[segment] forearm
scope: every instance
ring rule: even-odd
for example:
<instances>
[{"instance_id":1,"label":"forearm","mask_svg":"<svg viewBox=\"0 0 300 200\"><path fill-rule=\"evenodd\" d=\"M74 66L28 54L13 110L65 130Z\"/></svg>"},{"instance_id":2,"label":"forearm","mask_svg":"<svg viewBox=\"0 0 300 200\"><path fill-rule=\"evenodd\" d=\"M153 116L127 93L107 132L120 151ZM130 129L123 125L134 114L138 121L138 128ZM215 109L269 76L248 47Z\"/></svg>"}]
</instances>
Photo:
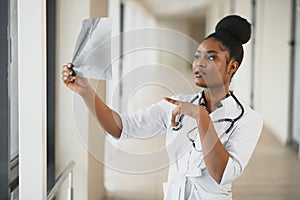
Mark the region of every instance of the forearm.
<instances>
[{"instance_id":1,"label":"forearm","mask_svg":"<svg viewBox=\"0 0 300 200\"><path fill-rule=\"evenodd\" d=\"M196 119L197 121L199 134L201 142L204 159L207 168L210 174L215 180L218 183L220 183L225 169L229 158L229 154L219 139L215 129L211 121L211 119L207 111L203 107L199 107L199 113Z\"/></svg>"},{"instance_id":2,"label":"forearm","mask_svg":"<svg viewBox=\"0 0 300 200\"><path fill-rule=\"evenodd\" d=\"M178 106L173 110L172 115L171 122L173 126L177 126L176 125L175 117L179 114L184 114L196 119L203 153L206 166L210 174L215 180L216 182L220 183L229 158L229 154L220 141L217 134L215 129L211 121L211 119L205 107L196 105L191 103L183 102L168 98L165 98L165 100Z\"/></svg>"},{"instance_id":3,"label":"forearm","mask_svg":"<svg viewBox=\"0 0 300 200\"><path fill-rule=\"evenodd\" d=\"M100 98L91 87L88 87L85 93L81 95L85 103L90 111L96 118L98 122L104 130L113 136L118 138L121 136L122 128L122 124L121 119L118 113L109 108Z\"/></svg>"}]
</instances>

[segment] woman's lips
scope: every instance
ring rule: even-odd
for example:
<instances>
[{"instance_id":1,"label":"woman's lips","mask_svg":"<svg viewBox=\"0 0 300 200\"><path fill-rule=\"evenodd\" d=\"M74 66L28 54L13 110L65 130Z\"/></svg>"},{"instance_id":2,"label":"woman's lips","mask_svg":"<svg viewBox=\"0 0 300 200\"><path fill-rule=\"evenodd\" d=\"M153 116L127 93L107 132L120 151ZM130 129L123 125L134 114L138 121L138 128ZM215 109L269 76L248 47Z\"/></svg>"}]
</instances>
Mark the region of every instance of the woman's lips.
<instances>
[{"instance_id":1,"label":"woman's lips","mask_svg":"<svg viewBox=\"0 0 300 200\"><path fill-rule=\"evenodd\" d=\"M197 78L201 78L207 74L199 69L196 69L194 73L194 76Z\"/></svg>"},{"instance_id":2,"label":"woman's lips","mask_svg":"<svg viewBox=\"0 0 300 200\"><path fill-rule=\"evenodd\" d=\"M195 77L198 78L202 78L202 75L199 73L195 73Z\"/></svg>"}]
</instances>

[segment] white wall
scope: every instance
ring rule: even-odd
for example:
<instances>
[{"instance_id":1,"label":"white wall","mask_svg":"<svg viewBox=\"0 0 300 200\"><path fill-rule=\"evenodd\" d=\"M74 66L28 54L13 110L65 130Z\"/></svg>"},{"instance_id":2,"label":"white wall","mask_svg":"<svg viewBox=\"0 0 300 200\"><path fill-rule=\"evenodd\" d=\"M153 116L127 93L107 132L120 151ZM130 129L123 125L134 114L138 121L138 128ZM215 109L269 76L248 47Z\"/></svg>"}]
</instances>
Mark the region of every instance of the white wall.
<instances>
[{"instance_id":1,"label":"white wall","mask_svg":"<svg viewBox=\"0 0 300 200\"><path fill-rule=\"evenodd\" d=\"M291 25L291 0L286 1L276 0L263 0L257 2L259 7L257 21L258 25L257 46L256 50L257 54L256 66L260 69L261 79L256 86L256 103L265 121L265 126L271 129L283 144L287 143L288 133L288 125L289 115L288 110L290 93L289 95L290 53L290 49L289 45Z\"/></svg>"},{"instance_id":2,"label":"white wall","mask_svg":"<svg viewBox=\"0 0 300 200\"><path fill-rule=\"evenodd\" d=\"M88 155L81 143L77 135L76 130L77 125L74 120L73 111L73 97L78 98L73 93L64 86L61 79L60 73L62 65L70 62L75 44L76 39L81 23L82 19L89 17L89 0L79 0L75 1L69 0L59 0L56 5L57 13L57 27L56 68L57 73L56 86L56 132L55 141L56 175L58 175L67 165L72 159L77 163L74 169L74 193L75 199L87 199L87 184L88 186L87 174L88 168L87 163ZM87 131L88 116L88 112L84 110L82 112L82 121L85 125ZM58 199L66 199L66 189L62 187L62 191L58 197Z\"/></svg>"},{"instance_id":3,"label":"white wall","mask_svg":"<svg viewBox=\"0 0 300 200\"><path fill-rule=\"evenodd\" d=\"M225 0L221 1L217 0L213 0L211 4L209 4L207 9L206 16L206 26L205 30L206 36L215 31L215 26L218 21L225 16L225 15L230 14L230 6L231 0Z\"/></svg>"},{"instance_id":4,"label":"white wall","mask_svg":"<svg viewBox=\"0 0 300 200\"><path fill-rule=\"evenodd\" d=\"M75 94L65 87L61 78L61 66L71 61L73 51L82 20L87 18L105 16L107 6L105 0L58 0L56 9L57 13L57 27L56 72L56 137L55 145L56 167L56 177L64 169L72 159L76 162L73 175L74 187L74 200L100 199L104 199L105 193L103 179L103 166L94 155L96 154L100 157L104 155L103 150L103 130L99 129L97 123L89 113L79 96ZM66 199L66 192L67 180L62 189L57 199ZM104 97L105 85L101 82L97 90L100 96Z\"/></svg>"},{"instance_id":5,"label":"white wall","mask_svg":"<svg viewBox=\"0 0 300 200\"><path fill-rule=\"evenodd\" d=\"M159 18L157 22L157 26L160 27L170 29L170 37L166 38L167 50L177 52L177 54L172 53L163 51L159 53L159 63L172 67L179 74L185 78L185 82L183 84L186 90L182 90L182 92L179 88L176 92L187 94L193 94L199 92L200 88L194 84L194 80L192 70L192 63L194 58L194 54L199 44L200 40L196 41L192 36L192 35L197 37L197 39L202 38L204 31L204 25L200 23L195 20L180 18L171 17L173 18ZM200 37L195 35L195 30L200 31L199 33ZM174 76L173 78L180 80L179 77ZM200 26L196 28L192 26Z\"/></svg>"},{"instance_id":6,"label":"white wall","mask_svg":"<svg viewBox=\"0 0 300 200\"><path fill-rule=\"evenodd\" d=\"M238 95L241 100L245 103L249 105L251 104L251 76L253 64L252 59L253 38L253 34L252 32L252 36L249 42L244 45L243 44L244 52L244 57L242 63L237 72L232 80L231 86ZM233 14L236 14L241 16L245 18L252 24L253 24L252 19L252 6L251 4L252 0L237 0L234 6L235 10ZM253 66L256 67L258 66Z\"/></svg>"},{"instance_id":7,"label":"white wall","mask_svg":"<svg viewBox=\"0 0 300 200\"><path fill-rule=\"evenodd\" d=\"M189 34L191 37L192 38L199 43L204 39L206 35L205 34L205 17L201 18L199 16L199 18L188 20L189 24Z\"/></svg>"},{"instance_id":8,"label":"white wall","mask_svg":"<svg viewBox=\"0 0 300 200\"><path fill-rule=\"evenodd\" d=\"M108 16L112 18L113 22L112 27L112 48L111 50L113 62L112 65L112 80L107 81L106 100L109 105L112 105L111 100L114 91L113 88L115 88L118 84L119 83L118 79L119 75L119 71L120 59L118 59L120 55L120 0L109 0L108 3ZM115 97L118 98L118 95ZM118 109L118 106L117 108L114 109Z\"/></svg>"},{"instance_id":9,"label":"white wall","mask_svg":"<svg viewBox=\"0 0 300 200\"><path fill-rule=\"evenodd\" d=\"M18 3L18 86L19 108L19 190L19 194L22 199L45 199L47 194L46 159L46 128L47 124L46 115L46 0L42 1L36 0L29 4L24 1L19 0Z\"/></svg>"}]
</instances>

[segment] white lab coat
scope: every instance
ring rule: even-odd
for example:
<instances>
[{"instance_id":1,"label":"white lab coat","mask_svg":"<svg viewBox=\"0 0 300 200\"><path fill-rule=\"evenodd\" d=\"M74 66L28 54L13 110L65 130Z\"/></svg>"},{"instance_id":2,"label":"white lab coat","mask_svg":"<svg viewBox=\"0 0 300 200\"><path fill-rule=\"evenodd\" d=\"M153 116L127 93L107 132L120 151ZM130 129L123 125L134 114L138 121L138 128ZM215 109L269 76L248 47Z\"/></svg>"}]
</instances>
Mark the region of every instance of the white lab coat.
<instances>
[{"instance_id":1,"label":"white lab coat","mask_svg":"<svg viewBox=\"0 0 300 200\"><path fill-rule=\"evenodd\" d=\"M163 100L147 108L130 115L121 114L123 129L120 139L141 138L145 138L165 132L166 132L166 146L170 162L169 167L168 182L163 184L164 196L164 200L207 200L228 200L232 199L231 186L232 181L238 177L242 172L247 164L254 150L262 130L262 119L260 115L247 106L242 103L245 110L243 117L236 122L231 130L228 134L223 133L230 126L230 122L213 123L221 141L229 153L230 157L219 185L210 175L205 165L202 152L195 151L187 137L187 132L196 126L196 120L188 116L184 116L182 121L183 127L178 131L173 130L171 124L171 114L175 106ZM241 113L241 109L231 95L220 102L223 105L210 114L212 121L224 118L235 118ZM179 95L172 98L187 102L194 98L196 95ZM197 129L190 133L195 139L197 149L201 149L201 145ZM197 104L199 100L196 100L192 103ZM199 93L199 99L201 94Z\"/></svg>"}]
</instances>

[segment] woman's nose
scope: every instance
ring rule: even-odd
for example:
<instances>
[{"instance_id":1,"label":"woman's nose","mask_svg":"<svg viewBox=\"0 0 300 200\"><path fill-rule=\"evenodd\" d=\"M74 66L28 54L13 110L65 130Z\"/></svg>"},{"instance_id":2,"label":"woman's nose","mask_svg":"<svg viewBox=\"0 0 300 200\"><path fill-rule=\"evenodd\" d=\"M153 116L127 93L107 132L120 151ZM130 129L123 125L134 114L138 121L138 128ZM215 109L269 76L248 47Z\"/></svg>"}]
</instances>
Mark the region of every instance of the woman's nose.
<instances>
[{"instance_id":1,"label":"woman's nose","mask_svg":"<svg viewBox=\"0 0 300 200\"><path fill-rule=\"evenodd\" d=\"M204 59L195 59L193 63L193 66L196 67L200 67L205 68L206 67L206 63L205 63Z\"/></svg>"}]
</instances>

